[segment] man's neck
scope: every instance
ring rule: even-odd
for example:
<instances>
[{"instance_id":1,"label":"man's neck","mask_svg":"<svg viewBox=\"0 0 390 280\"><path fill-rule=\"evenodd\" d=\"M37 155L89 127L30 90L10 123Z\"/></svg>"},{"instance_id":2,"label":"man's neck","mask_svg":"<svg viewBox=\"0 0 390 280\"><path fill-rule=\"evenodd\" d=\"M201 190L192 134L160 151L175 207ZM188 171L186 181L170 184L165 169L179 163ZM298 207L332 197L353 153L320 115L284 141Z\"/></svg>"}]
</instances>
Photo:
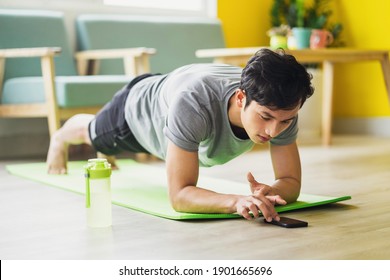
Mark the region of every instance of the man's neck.
<instances>
[{"instance_id":1,"label":"man's neck","mask_svg":"<svg viewBox=\"0 0 390 280\"><path fill-rule=\"evenodd\" d=\"M241 139L244 140L245 140L249 139L249 137L245 130L246 129L244 129L240 127L235 126L231 124L231 127L232 131L236 137Z\"/></svg>"},{"instance_id":2,"label":"man's neck","mask_svg":"<svg viewBox=\"0 0 390 280\"><path fill-rule=\"evenodd\" d=\"M246 132L244 128L242 128L241 117L241 110L237 104L237 95L236 93L231 96L231 97L228 103L228 109L227 107L228 112L228 116L230 124L232 131L236 137L237 137L244 140L249 139L249 137Z\"/></svg>"}]
</instances>

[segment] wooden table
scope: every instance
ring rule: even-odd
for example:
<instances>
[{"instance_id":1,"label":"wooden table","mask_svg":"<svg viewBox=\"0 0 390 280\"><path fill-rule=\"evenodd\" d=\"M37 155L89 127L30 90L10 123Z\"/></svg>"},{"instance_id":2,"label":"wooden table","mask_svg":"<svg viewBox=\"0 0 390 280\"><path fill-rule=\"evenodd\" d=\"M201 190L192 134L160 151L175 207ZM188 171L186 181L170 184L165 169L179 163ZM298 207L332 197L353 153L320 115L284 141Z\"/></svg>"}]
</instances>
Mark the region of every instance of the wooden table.
<instances>
[{"instance_id":1,"label":"wooden table","mask_svg":"<svg viewBox=\"0 0 390 280\"><path fill-rule=\"evenodd\" d=\"M367 50L337 48L333 49L323 49L313 50L309 49L297 50L286 50L286 53L293 54L300 63L321 63L323 67L323 92L322 115L322 141L324 145L331 145L332 115L333 88L334 76L334 63L341 63L371 61L377 61L381 63L382 70L387 91L390 100L390 71L389 50ZM264 47L251 47L249 48L235 48L213 49L204 49L196 51L196 56L202 58L213 57L215 63L223 63L241 66L245 65L247 61L255 52Z\"/></svg>"}]
</instances>

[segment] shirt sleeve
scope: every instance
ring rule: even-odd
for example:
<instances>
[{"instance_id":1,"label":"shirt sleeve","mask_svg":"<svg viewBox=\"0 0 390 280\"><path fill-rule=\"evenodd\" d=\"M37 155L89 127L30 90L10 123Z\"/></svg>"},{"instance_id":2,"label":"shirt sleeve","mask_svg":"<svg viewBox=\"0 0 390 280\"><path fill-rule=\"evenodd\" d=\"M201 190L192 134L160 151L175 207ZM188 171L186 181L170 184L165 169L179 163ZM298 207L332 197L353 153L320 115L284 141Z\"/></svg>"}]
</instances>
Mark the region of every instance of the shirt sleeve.
<instances>
[{"instance_id":1,"label":"shirt sleeve","mask_svg":"<svg viewBox=\"0 0 390 280\"><path fill-rule=\"evenodd\" d=\"M200 142L205 139L209 127L207 119L204 115L201 107L189 94L182 94L176 101L171 104L165 126L164 131L165 136L176 145L181 148L188 151L198 151Z\"/></svg>"}]
</instances>

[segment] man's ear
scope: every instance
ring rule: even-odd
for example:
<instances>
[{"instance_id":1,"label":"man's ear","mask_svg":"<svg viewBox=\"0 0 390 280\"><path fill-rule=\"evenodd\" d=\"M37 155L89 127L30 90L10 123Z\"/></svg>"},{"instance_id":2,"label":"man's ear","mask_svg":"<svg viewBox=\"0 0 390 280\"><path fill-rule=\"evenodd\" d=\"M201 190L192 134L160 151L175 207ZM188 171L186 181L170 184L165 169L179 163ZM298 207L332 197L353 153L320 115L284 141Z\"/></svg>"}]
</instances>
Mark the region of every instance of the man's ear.
<instances>
[{"instance_id":1,"label":"man's ear","mask_svg":"<svg viewBox=\"0 0 390 280\"><path fill-rule=\"evenodd\" d=\"M243 108L245 105L246 99L246 95L245 91L244 91L241 89L237 89L236 94L236 103L239 108Z\"/></svg>"}]
</instances>

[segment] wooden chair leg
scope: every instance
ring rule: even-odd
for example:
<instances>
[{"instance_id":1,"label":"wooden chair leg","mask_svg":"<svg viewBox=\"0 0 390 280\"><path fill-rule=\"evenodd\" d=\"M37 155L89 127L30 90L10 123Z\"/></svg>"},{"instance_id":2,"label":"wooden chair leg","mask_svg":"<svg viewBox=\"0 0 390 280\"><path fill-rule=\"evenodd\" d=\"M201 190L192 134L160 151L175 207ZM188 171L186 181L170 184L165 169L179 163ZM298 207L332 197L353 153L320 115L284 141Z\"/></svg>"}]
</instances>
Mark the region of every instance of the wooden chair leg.
<instances>
[{"instance_id":1,"label":"wooden chair leg","mask_svg":"<svg viewBox=\"0 0 390 280\"><path fill-rule=\"evenodd\" d=\"M160 159L150 154L144 153L138 153L136 154L135 155L135 160L141 162L147 162L160 160Z\"/></svg>"}]
</instances>

